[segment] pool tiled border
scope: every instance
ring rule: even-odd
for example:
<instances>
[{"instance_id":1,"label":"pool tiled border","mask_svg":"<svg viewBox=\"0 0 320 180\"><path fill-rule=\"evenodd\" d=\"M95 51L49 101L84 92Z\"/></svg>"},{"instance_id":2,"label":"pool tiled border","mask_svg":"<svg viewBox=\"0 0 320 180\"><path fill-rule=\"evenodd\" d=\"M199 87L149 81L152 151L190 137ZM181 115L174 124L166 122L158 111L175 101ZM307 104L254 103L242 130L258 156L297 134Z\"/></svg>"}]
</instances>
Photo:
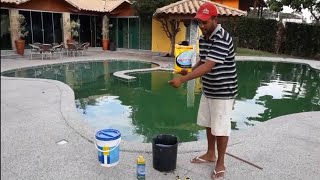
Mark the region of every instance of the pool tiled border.
<instances>
[{"instance_id":1,"label":"pool tiled border","mask_svg":"<svg viewBox=\"0 0 320 180\"><path fill-rule=\"evenodd\" d=\"M43 66L57 64L85 62L91 61L98 62L102 61L123 60L127 60L134 61L149 62L158 65L158 67L150 68L128 70L118 71L112 74L125 81L134 81L135 79L134 74L133 76L127 75L131 73L153 71L171 71L173 66L173 60L169 58L160 61L154 60L158 57L144 56L139 56L139 54L135 56L127 55L126 53L122 53L125 55L118 55L116 52L115 56L105 57L100 54L94 56L80 57L68 57L67 59L49 60L40 61L41 64L38 64L40 60L32 60L29 64L27 58L24 58L24 64L13 64L13 62L9 62L5 60L4 64L1 68L1 72L17 69L22 69L26 68ZM236 61L266 61L277 62L294 63L307 64L311 67L320 70L320 61L306 60L302 59L284 58L267 57L247 56L236 56ZM94 134L94 130L92 128L91 135L87 127L83 127L83 123L79 127L79 115L73 115L77 118L72 118L68 115L70 112L68 107L68 112L63 113L70 118L65 119L70 124L75 124L75 131L84 135L82 136L91 142L95 142L92 134ZM138 145L135 143L127 142L123 141L122 146L122 151L133 151L142 152L140 151L150 152L150 147L149 143L142 143ZM183 144L188 146L190 148L181 148L180 152L188 152L192 149L198 151L204 148L199 148L199 146L202 142L198 142L193 142L181 143L179 146ZM68 86L66 87L62 87L63 89L70 88L69 86L59 81L51 80L44 80L56 84L60 87L63 86ZM73 103L74 105L74 95L71 89L72 93L69 93L71 98L67 98L68 103L63 101L63 104L69 105ZM8 79L17 79L15 78L10 78L1 76L1 78ZM35 81L39 80L43 82L43 79L32 79ZM64 108L61 108L61 111L64 112ZM85 60L86 58L90 58L89 60ZM22 80L25 78L18 78ZM62 96L68 96L67 94ZM84 132L83 129L87 129Z\"/></svg>"}]
</instances>

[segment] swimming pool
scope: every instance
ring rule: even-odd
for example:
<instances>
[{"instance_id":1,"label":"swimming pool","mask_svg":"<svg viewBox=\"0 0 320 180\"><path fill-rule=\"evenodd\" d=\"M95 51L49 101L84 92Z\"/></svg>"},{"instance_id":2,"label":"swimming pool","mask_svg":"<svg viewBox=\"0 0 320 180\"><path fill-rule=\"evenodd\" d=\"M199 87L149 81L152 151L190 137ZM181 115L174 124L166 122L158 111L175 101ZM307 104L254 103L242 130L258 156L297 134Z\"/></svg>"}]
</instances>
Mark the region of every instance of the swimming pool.
<instances>
[{"instance_id":1,"label":"swimming pool","mask_svg":"<svg viewBox=\"0 0 320 180\"><path fill-rule=\"evenodd\" d=\"M195 89L190 93L187 84L177 90L168 85L167 81L175 76L170 71L156 71L132 74L137 77L135 81L130 82L124 81L113 76L114 72L127 69L146 68L156 67L155 65L143 62L127 61L100 61L98 62L82 62L50 65L4 72L3 76L55 79L68 84L75 92L77 111L83 115L83 119L89 123L95 130L106 128L115 128L121 131L123 140L142 142L150 142L152 137L161 133L171 133L177 135L180 142L193 141L205 138L204 130L196 125L196 118L200 93L200 88L197 80ZM320 73L306 65L268 62L237 62L237 66L239 86L239 94L236 100L234 113L232 117L232 130L240 130L264 121L283 115L300 112L320 110ZM190 107L190 94L192 100Z\"/></svg>"}]
</instances>

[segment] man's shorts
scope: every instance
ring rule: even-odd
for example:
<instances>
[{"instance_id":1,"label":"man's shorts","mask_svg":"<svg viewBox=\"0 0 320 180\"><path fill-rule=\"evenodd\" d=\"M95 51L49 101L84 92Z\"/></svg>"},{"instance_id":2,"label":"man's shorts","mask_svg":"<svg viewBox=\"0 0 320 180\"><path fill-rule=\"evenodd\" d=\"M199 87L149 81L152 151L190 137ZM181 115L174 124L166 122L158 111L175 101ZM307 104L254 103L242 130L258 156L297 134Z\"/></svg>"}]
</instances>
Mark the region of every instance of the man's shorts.
<instances>
[{"instance_id":1,"label":"man's shorts","mask_svg":"<svg viewBox=\"0 0 320 180\"><path fill-rule=\"evenodd\" d=\"M229 136L231 132L231 116L233 108L234 103L234 99L214 99L206 98L203 94L201 97L198 113L197 123L198 125L211 128L211 133L215 136Z\"/></svg>"}]
</instances>

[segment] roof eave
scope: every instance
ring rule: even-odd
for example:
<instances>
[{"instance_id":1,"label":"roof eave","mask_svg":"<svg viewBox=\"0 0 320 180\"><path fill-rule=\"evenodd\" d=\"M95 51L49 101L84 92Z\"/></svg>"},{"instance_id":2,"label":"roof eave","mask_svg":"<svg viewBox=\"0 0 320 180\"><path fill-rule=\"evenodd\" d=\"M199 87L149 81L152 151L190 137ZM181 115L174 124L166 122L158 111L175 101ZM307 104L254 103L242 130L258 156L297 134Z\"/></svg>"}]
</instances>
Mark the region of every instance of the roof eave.
<instances>
[{"instance_id":1,"label":"roof eave","mask_svg":"<svg viewBox=\"0 0 320 180\"><path fill-rule=\"evenodd\" d=\"M167 11L169 10L175 6L186 2L191 0L182 0L180 1L179 1L157 9L156 11L153 15L154 18L159 18L167 16L185 15L186 16L195 16L195 13L186 13L176 12L172 13ZM217 2L213 2L206 0L200 0L206 2L210 2L216 5L216 4L220 4L218 6L218 8L224 8L228 9L233 12L232 13L228 15L224 14L219 14L219 16L225 16L229 17L236 16L246 16L247 14L247 12L239 10L239 9L234 8L226 6L222 4L216 3ZM237 15L232 15L235 14Z\"/></svg>"},{"instance_id":2,"label":"roof eave","mask_svg":"<svg viewBox=\"0 0 320 180\"><path fill-rule=\"evenodd\" d=\"M23 1L19 1L9 2L5 2L1 1L1 5L3 3L12 4L16 4L17 5L25 3L31 0L25 0Z\"/></svg>"},{"instance_id":3,"label":"roof eave","mask_svg":"<svg viewBox=\"0 0 320 180\"><path fill-rule=\"evenodd\" d=\"M127 3L131 5L133 3L129 2L131 1L125 0L123 1L117 5L110 9L106 11L103 12L107 12L110 13L111 12L124 3Z\"/></svg>"},{"instance_id":4,"label":"roof eave","mask_svg":"<svg viewBox=\"0 0 320 180\"><path fill-rule=\"evenodd\" d=\"M158 13L153 15L153 17L156 19L164 18L168 18L171 19L169 18L182 19L192 19L194 18L196 14L179 14L175 13L177 14L165 13ZM220 14L217 16L222 17L240 17L248 15L246 14L241 14L243 15L239 14L233 15Z\"/></svg>"},{"instance_id":5,"label":"roof eave","mask_svg":"<svg viewBox=\"0 0 320 180\"><path fill-rule=\"evenodd\" d=\"M83 10L81 8L72 2L68 0L65 0L65 1L74 7L80 10Z\"/></svg>"}]
</instances>

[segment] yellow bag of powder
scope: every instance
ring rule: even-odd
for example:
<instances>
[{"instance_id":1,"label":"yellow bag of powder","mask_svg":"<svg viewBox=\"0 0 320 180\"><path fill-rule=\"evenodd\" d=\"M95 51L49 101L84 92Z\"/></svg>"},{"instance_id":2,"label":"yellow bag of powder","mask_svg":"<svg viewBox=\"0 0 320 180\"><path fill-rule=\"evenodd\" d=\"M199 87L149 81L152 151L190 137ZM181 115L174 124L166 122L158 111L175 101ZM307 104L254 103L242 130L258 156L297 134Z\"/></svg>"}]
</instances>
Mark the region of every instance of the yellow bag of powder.
<instances>
[{"instance_id":1,"label":"yellow bag of powder","mask_svg":"<svg viewBox=\"0 0 320 180\"><path fill-rule=\"evenodd\" d=\"M186 46L175 44L174 56L175 56L174 64L174 68L173 73L178 73L183 69L187 69L188 72L191 72L192 70L192 58L194 57L195 53L194 49L193 51L193 46Z\"/></svg>"}]
</instances>

